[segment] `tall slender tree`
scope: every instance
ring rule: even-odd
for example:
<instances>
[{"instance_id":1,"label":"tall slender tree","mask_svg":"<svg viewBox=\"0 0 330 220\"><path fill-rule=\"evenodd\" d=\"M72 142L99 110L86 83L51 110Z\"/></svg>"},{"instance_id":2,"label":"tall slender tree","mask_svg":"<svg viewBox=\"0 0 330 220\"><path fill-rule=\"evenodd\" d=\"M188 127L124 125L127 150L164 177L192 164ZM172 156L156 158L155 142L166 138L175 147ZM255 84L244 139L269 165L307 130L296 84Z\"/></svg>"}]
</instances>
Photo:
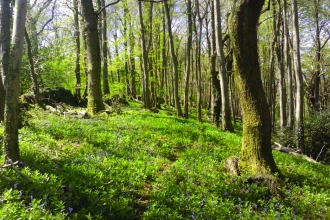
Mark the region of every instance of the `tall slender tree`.
<instances>
[{"instance_id":1,"label":"tall slender tree","mask_svg":"<svg viewBox=\"0 0 330 220\"><path fill-rule=\"evenodd\" d=\"M229 96L229 92L228 85L229 83L228 78L228 74L226 68L226 64L222 39L222 30L221 19L220 4L220 0L214 0L215 20L215 30L216 40L217 54L219 67L220 71L219 70L220 81L221 93L221 97L222 105L221 103L222 115L222 130L234 131L233 128L231 120L231 114Z\"/></svg>"},{"instance_id":2,"label":"tall slender tree","mask_svg":"<svg viewBox=\"0 0 330 220\"><path fill-rule=\"evenodd\" d=\"M96 14L95 14L93 6L93 0L81 0L82 11L82 15L84 20L84 25L86 37L87 45L88 72L88 100L87 109L89 114L94 114L102 110L104 110L104 106L102 97L101 86L101 76L100 78L101 71L101 67L100 48L98 31Z\"/></svg>"},{"instance_id":3,"label":"tall slender tree","mask_svg":"<svg viewBox=\"0 0 330 220\"><path fill-rule=\"evenodd\" d=\"M107 27L107 14L105 9L103 9L102 12L102 60L103 66L102 64L103 82L103 93L106 94L110 94L109 82L108 77L109 77L108 70L108 46ZM105 7L105 0L101 0L101 6L104 7Z\"/></svg>"},{"instance_id":4,"label":"tall slender tree","mask_svg":"<svg viewBox=\"0 0 330 220\"><path fill-rule=\"evenodd\" d=\"M77 100L81 99L81 83L80 58L81 53L80 52L80 33L79 16L79 2L78 0L74 0L73 3L74 22L74 26L75 30L74 31L74 36L76 45L75 51L76 55L75 68L75 74L76 80L75 91L74 96L75 96Z\"/></svg>"},{"instance_id":5,"label":"tall slender tree","mask_svg":"<svg viewBox=\"0 0 330 220\"><path fill-rule=\"evenodd\" d=\"M163 1L164 5L167 22L168 37L169 37L170 50L172 61L174 77L174 100L177 112L177 116L180 117L182 117L183 116L181 107L180 103L179 94L179 78L178 65L178 61L174 46L174 41L172 32L172 28L171 23L172 25L171 19L169 6L167 1Z\"/></svg>"},{"instance_id":6,"label":"tall slender tree","mask_svg":"<svg viewBox=\"0 0 330 220\"><path fill-rule=\"evenodd\" d=\"M5 96L4 79L5 81L5 73L8 73L9 68L10 46L10 26L11 22L10 1L8 0L2 0L1 2L0 0L1 5L0 10L0 35L1 33L0 42L0 121L4 121Z\"/></svg>"},{"instance_id":7,"label":"tall slender tree","mask_svg":"<svg viewBox=\"0 0 330 220\"><path fill-rule=\"evenodd\" d=\"M141 36L142 56L143 74L142 83L143 97L144 105L146 109L151 109L150 95L149 84L148 62L148 53L146 44L145 31L145 27L143 19L142 2L140 1L138 1L138 8L140 21L141 31Z\"/></svg>"},{"instance_id":8,"label":"tall slender tree","mask_svg":"<svg viewBox=\"0 0 330 220\"><path fill-rule=\"evenodd\" d=\"M256 0L250 1L242 0L238 0L234 2L229 21L230 35L237 74L238 82L240 86L241 101L244 118L243 123L243 134L242 149L240 163L240 167L250 169L253 174L261 174L279 172L272 155L271 142L271 134L270 113L263 87L262 85L260 67L258 57L258 47L257 32L258 22L264 0Z\"/></svg>"},{"instance_id":9,"label":"tall slender tree","mask_svg":"<svg viewBox=\"0 0 330 220\"><path fill-rule=\"evenodd\" d=\"M5 125L3 142L4 148L4 155L5 161L9 159L13 161L19 161L20 157L19 149L18 136L18 122L19 104L18 106L19 97L20 73L22 57L25 26L27 6L27 0L17 0L15 1L12 37L10 50L9 69L2 74L5 76L4 84L6 92L5 99L4 121L4 125ZM2 5L4 12L9 13L1 15L10 17L9 1ZM8 29L0 34L7 36L10 34Z\"/></svg>"},{"instance_id":10,"label":"tall slender tree","mask_svg":"<svg viewBox=\"0 0 330 220\"><path fill-rule=\"evenodd\" d=\"M187 0L187 14L188 28L187 37L186 56L186 61L185 66L186 64L185 73L185 81L184 100L184 116L187 120L189 117L188 107L189 91L190 74L191 70L191 57L192 37L192 5L191 0Z\"/></svg>"},{"instance_id":11,"label":"tall slender tree","mask_svg":"<svg viewBox=\"0 0 330 220\"><path fill-rule=\"evenodd\" d=\"M303 103L304 99L303 90L303 79L301 69L300 47L299 24L298 13L297 0L292 0L292 9L293 31L293 53L294 67L295 81L296 89L295 94L296 92L295 119L295 125L296 143L298 148L301 149L303 148L304 140L303 113Z\"/></svg>"}]
</instances>

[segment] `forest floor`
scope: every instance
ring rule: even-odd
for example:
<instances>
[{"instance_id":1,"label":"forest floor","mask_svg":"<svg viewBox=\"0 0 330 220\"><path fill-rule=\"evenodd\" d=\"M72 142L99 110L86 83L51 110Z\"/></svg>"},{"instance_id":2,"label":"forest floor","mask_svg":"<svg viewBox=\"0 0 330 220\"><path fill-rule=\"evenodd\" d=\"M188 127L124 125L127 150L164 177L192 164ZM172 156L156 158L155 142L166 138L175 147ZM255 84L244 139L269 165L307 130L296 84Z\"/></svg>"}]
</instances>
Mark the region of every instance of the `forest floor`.
<instances>
[{"instance_id":1,"label":"forest floor","mask_svg":"<svg viewBox=\"0 0 330 220\"><path fill-rule=\"evenodd\" d=\"M286 195L280 199L272 195L267 186L248 182L248 175L234 177L224 171L224 160L230 156L239 155L242 135L241 125L235 125L235 133L224 132L206 121L202 124L198 123L193 112L191 120L179 119L169 110L162 110L158 113L153 113L143 110L132 102L130 107L122 107L122 111L110 114L103 113L91 118L80 118L73 115L59 115L39 110L30 110L28 121L29 125L22 128L19 135L21 159L19 170L30 179L22 178L15 170L0 167L0 219L166 219L322 219L330 219L330 166L308 162L302 158L274 151L275 160L285 178L279 189ZM0 140L2 143L3 127L0 125Z\"/></svg>"}]
</instances>

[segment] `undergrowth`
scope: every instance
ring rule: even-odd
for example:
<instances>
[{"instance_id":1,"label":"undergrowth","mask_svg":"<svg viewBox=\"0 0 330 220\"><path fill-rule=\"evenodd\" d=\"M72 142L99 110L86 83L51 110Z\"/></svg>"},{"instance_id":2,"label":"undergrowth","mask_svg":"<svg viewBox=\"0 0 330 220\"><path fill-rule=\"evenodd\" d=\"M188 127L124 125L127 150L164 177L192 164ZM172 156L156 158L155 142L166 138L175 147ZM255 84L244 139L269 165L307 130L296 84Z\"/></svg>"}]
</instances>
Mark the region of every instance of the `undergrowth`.
<instances>
[{"instance_id":1,"label":"undergrowth","mask_svg":"<svg viewBox=\"0 0 330 220\"><path fill-rule=\"evenodd\" d=\"M187 120L174 117L162 111L157 114L144 111L135 106L134 108L125 107L121 115L110 115L102 114L91 119L82 119L60 116L35 110L30 112L29 126L20 129L21 172L28 176L33 182L26 180L10 169L0 169L0 219L117 219L330 219L329 209L330 205L330 167L320 164L314 164L290 155L274 152L275 161L286 178L282 190L286 193L283 199L274 198L266 187L248 183L247 176L234 177L224 172L223 163L226 158L233 155L239 155L241 140L241 126L236 126L236 133L223 132L207 122L200 124L194 119ZM3 127L0 127L0 140L2 140Z\"/></svg>"}]
</instances>

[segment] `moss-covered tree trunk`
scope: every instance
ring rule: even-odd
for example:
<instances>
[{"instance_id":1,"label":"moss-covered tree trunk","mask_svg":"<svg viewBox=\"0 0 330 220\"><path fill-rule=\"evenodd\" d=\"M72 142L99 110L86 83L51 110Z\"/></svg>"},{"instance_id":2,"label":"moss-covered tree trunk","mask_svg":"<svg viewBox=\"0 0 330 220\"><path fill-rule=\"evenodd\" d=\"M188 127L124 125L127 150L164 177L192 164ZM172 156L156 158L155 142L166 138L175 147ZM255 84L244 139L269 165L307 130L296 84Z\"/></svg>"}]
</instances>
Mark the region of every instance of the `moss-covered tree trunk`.
<instances>
[{"instance_id":1,"label":"moss-covered tree trunk","mask_svg":"<svg viewBox=\"0 0 330 220\"><path fill-rule=\"evenodd\" d=\"M269 109L264 91L262 85L260 69L258 58L257 26L261 10L265 0L237 0L234 4L229 21L230 35L235 62L236 72L241 95L241 104L244 116L243 125L243 134L242 149L240 163L240 168L250 169L253 174L261 174L279 172L272 155L271 142L271 123Z\"/></svg>"},{"instance_id":2,"label":"moss-covered tree trunk","mask_svg":"<svg viewBox=\"0 0 330 220\"><path fill-rule=\"evenodd\" d=\"M10 23L11 18L10 13L10 1L8 0L2 0L4 1L0 1L1 2L0 9L0 20L1 18L0 25L0 35L1 33L0 42L0 121L4 121L5 96L4 81L5 76L4 73L7 73L9 68L10 40Z\"/></svg>"},{"instance_id":3,"label":"moss-covered tree trunk","mask_svg":"<svg viewBox=\"0 0 330 220\"><path fill-rule=\"evenodd\" d=\"M104 110L104 106L102 98L101 85L101 65L100 48L99 39L96 16L94 12L92 0L81 0L82 10L82 15L84 19L87 45L88 72L88 102L87 109L90 114L94 114L100 111L100 110Z\"/></svg>"},{"instance_id":4,"label":"moss-covered tree trunk","mask_svg":"<svg viewBox=\"0 0 330 220\"><path fill-rule=\"evenodd\" d=\"M10 50L10 55L8 72L3 73L5 77L4 84L6 92L5 99L4 124L5 125L3 142L4 148L4 156L5 160L10 159L14 162L15 161L19 161L20 157L19 151L18 132L18 109L19 91L20 73L22 57L24 36L26 16L27 4L27 0L16 0L15 2L12 35L12 40ZM10 17L10 13L5 15ZM5 35L8 36L7 32Z\"/></svg>"}]
</instances>

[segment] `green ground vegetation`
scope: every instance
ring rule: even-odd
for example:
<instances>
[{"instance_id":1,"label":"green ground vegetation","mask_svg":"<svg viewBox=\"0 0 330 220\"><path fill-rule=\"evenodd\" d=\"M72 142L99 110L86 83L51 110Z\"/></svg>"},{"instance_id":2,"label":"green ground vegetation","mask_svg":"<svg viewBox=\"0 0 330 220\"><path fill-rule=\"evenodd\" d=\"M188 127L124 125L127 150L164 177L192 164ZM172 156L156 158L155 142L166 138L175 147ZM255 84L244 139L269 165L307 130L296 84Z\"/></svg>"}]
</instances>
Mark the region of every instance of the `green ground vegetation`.
<instances>
[{"instance_id":1,"label":"green ground vegetation","mask_svg":"<svg viewBox=\"0 0 330 220\"><path fill-rule=\"evenodd\" d=\"M223 164L225 159L231 156L240 154L241 138L241 125L235 125L236 133L223 132L218 128L206 122L200 124L193 118L188 120L176 118L170 110L153 113L143 110L132 102L130 107L123 108L120 114L115 113L111 114L104 113L85 119L49 113L39 110L30 110L29 125L22 128L19 135L21 154L20 171L30 178L33 182L23 178L15 171L7 168L0 168L0 219L175 219L330 219L330 166L312 163L300 158L278 152L273 152L277 164L285 178L280 187L285 196L281 198L273 197L266 186L247 182L248 176L244 175L236 177L225 172ZM4 127L0 127L0 139L1 141Z\"/></svg>"}]
</instances>

